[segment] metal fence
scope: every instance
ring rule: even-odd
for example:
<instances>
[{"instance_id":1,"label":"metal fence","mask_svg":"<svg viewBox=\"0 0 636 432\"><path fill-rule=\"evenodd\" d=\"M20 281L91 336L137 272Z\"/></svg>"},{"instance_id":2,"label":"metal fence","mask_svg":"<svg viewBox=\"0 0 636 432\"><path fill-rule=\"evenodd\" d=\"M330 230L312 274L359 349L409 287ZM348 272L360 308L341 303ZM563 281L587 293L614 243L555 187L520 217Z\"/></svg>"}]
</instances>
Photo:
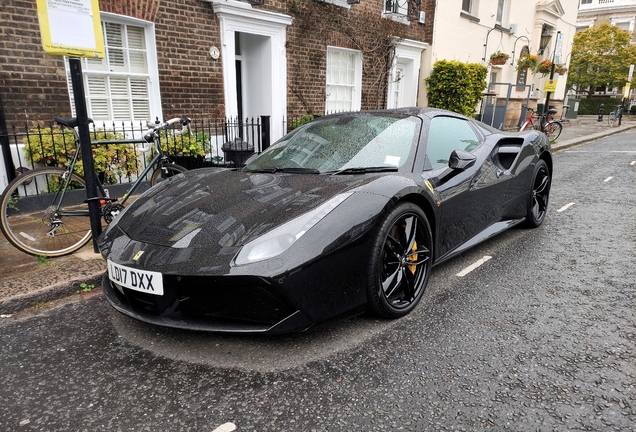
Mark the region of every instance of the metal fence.
<instances>
[{"instance_id":1,"label":"metal fence","mask_svg":"<svg viewBox=\"0 0 636 432\"><path fill-rule=\"evenodd\" d=\"M258 118L244 119L193 120L190 125L191 133L178 135L171 131L161 131L160 144L164 153L176 163L188 169L219 166L228 167L240 167L251 154L260 152L269 146L269 117L265 116ZM4 166L15 168L15 173L8 169L8 181L23 172L41 166L64 166L75 150L76 144L72 133L51 123L45 126L26 123L20 126L8 125L6 133L0 133L0 142L10 150L4 152ZM152 157L154 150L153 145L134 144L100 145L93 145L93 153L97 168L108 173L111 182L122 183L133 181L144 168L147 161ZM140 139L149 126L143 123L123 122L94 122L90 127L92 141L119 139Z\"/></svg>"}]
</instances>

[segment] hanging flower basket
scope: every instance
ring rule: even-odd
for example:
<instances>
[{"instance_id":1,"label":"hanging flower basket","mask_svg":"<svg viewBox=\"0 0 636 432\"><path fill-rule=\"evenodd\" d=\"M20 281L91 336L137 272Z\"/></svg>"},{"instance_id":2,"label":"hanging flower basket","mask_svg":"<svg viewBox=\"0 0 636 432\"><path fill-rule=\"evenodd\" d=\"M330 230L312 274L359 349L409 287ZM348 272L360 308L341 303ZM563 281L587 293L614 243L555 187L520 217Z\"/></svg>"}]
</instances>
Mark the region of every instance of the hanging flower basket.
<instances>
[{"instance_id":1,"label":"hanging flower basket","mask_svg":"<svg viewBox=\"0 0 636 432\"><path fill-rule=\"evenodd\" d=\"M497 51L490 56L490 64L493 65L504 65L507 61L509 59L509 55L500 51Z\"/></svg>"},{"instance_id":2,"label":"hanging flower basket","mask_svg":"<svg viewBox=\"0 0 636 432\"><path fill-rule=\"evenodd\" d=\"M560 75L565 75L566 71L567 73L567 69L564 65L558 64L556 64L555 67L555 71Z\"/></svg>"},{"instance_id":3,"label":"hanging flower basket","mask_svg":"<svg viewBox=\"0 0 636 432\"><path fill-rule=\"evenodd\" d=\"M538 57L535 55L529 55L531 54L520 57L517 63L517 69L521 69L528 68L528 69L533 70L537 67L538 61Z\"/></svg>"},{"instance_id":4,"label":"hanging flower basket","mask_svg":"<svg viewBox=\"0 0 636 432\"><path fill-rule=\"evenodd\" d=\"M538 65L536 69L536 72L544 75L550 73L552 66L552 62L548 60L542 60Z\"/></svg>"}]
</instances>

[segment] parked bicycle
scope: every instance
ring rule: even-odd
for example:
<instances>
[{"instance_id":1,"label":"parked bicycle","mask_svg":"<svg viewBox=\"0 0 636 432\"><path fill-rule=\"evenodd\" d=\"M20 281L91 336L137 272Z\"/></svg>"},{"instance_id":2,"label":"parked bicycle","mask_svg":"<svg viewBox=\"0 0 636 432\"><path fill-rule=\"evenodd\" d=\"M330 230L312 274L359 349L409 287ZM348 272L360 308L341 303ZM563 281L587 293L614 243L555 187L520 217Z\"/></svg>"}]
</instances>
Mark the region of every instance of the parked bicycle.
<instances>
[{"instance_id":1,"label":"parked bicycle","mask_svg":"<svg viewBox=\"0 0 636 432\"><path fill-rule=\"evenodd\" d=\"M547 116L537 116L534 109L528 107L527 109L530 113L530 115L522 124L519 130L522 131L532 128L544 132L548 137L552 141L556 140L561 134L563 127L562 123L558 120L553 119L553 117L558 111L554 108L549 108Z\"/></svg>"},{"instance_id":2,"label":"parked bicycle","mask_svg":"<svg viewBox=\"0 0 636 432\"><path fill-rule=\"evenodd\" d=\"M623 106L621 105L617 105L614 111L610 112L608 116L608 122L609 126L616 126L619 124L623 114Z\"/></svg>"},{"instance_id":3,"label":"parked bicycle","mask_svg":"<svg viewBox=\"0 0 636 432\"><path fill-rule=\"evenodd\" d=\"M92 237L86 193L86 181L74 171L80 155L79 137L76 118L55 118L56 123L73 131L76 148L66 168L56 167L35 168L20 175L9 184L0 198L0 228L10 243L26 253L38 256L56 257L72 253L83 247ZM160 131L178 123L183 127L176 134L189 132L190 119L173 118L162 124L148 124L149 129L143 133L143 138L135 139L92 141L91 145L154 143L155 155L121 198L111 198L95 171L94 173L98 188L100 208L100 216L109 224L124 207L125 203L150 173L150 184L153 186L164 179L188 170L173 163L162 151L160 143Z\"/></svg>"}]
</instances>

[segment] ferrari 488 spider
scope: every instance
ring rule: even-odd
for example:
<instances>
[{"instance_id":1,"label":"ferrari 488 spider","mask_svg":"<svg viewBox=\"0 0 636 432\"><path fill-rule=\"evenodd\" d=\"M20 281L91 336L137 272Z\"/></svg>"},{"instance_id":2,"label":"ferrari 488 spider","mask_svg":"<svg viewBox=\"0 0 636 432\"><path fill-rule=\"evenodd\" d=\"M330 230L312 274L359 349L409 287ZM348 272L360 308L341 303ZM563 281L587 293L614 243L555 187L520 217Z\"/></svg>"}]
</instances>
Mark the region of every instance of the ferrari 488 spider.
<instances>
[{"instance_id":1,"label":"ferrari 488 spider","mask_svg":"<svg viewBox=\"0 0 636 432\"><path fill-rule=\"evenodd\" d=\"M97 241L109 268L102 281L107 300L120 312L143 321L171 327L228 332L265 332L278 333L303 330L331 318L354 315L367 310L384 317L399 318L413 310L424 293L433 266L516 224L538 227L546 217L552 174L551 146L545 135L536 131L506 133L460 115L437 109L413 108L337 114L322 117L295 129L259 155L253 156L242 169L214 168L189 171L151 188L120 214Z\"/></svg>"}]
</instances>

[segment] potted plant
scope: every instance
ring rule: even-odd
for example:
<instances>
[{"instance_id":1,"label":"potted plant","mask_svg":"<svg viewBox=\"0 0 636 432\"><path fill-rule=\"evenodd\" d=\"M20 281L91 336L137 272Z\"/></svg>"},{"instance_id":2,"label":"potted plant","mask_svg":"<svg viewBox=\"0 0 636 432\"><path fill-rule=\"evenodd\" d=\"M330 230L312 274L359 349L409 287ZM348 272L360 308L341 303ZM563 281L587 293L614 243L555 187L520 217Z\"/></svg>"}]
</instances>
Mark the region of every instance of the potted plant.
<instances>
[{"instance_id":1,"label":"potted plant","mask_svg":"<svg viewBox=\"0 0 636 432\"><path fill-rule=\"evenodd\" d=\"M567 69L564 64L556 64L555 67L555 71L560 75L564 75L567 71Z\"/></svg>"},{"instance_id":2,"label":"potted plant","mask_svg":"<svg viewBox=\"0 0 636 432\"><path fill-rule=\"evenodd\" d=\"M206 146L209 145L210 139L209 135L201 131L192 134L174 135L167 133L161 137L161 143L162 151L171 159L176 163L188 169L193 169L203 167L204 156L206 155Z\"/></svg>"},{"instance_id":3,"label":"potted plant","mask_svg":"<svg viewBox=\"0 0 636 432\"><path fill-rule=\"evenodd\" d=\"M552 66L552 62L549 60L543 60L537 65L536 72L545 75L549 73L550 73Z\"/></svg>"},{"instance_id":4,"label":"potted plant","mask_svg":"<svg viewBox=\"0 0 636 432\"><path fill-rule=\"evenodd\" d=\"M535 55L529 54L520 57L517 63L517 69L521 69L526 68L533 70L537 67L538 61L538 57Z\"/></svg>"},{"instance_id":5,"label":"potted plant","mask_svg":"<svg viewBox=\"0 0 636 432\"><path fill-rule=\"evenodd\" d=\"M500 51L497 51L490 56L490 64L493 65L504 65L509 58L509 55Z\"/></svg>"}]
</instances>

